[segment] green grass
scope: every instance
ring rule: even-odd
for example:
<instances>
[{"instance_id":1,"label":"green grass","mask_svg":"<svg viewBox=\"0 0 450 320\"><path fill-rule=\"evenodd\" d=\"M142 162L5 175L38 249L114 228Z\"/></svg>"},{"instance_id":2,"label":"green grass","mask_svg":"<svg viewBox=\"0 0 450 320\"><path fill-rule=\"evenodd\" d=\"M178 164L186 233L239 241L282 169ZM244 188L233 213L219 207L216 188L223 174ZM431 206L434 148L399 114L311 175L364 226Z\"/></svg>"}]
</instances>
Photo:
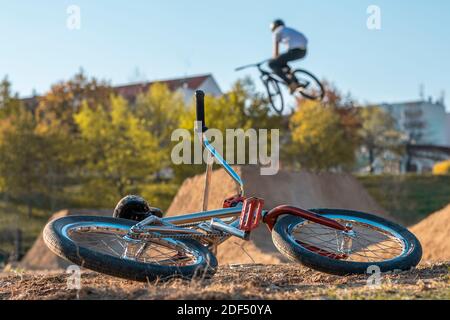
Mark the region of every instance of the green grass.
<instances>
[{"instance_id":1,"label":"green grass","mask_svg":"<svg viewBox=\"0 0 450 320\"><path fill-rule=\"evenodd\" d=\"M409 174L400 176L395 175L365 176L357 176L358 179L381 206L402 223L408 226L415 224L430 214L450 204L450 175L438 176Z\"/></svg>"},{"instance_id":2,"label":"green grass","mask_svg":"<svg viewBox=\"0 0 450 320\"><path fill-rule=\"evenodd\" d=\"M28 216L27 206L0 200L0 249L4 252L10 253L14 251L14 239L15 235L14 231L19 228L22 232L22 254L24 254L32 245L44 226L51 213L41 209L34 209L31 219Z\"/></svg>"}]
</instances>

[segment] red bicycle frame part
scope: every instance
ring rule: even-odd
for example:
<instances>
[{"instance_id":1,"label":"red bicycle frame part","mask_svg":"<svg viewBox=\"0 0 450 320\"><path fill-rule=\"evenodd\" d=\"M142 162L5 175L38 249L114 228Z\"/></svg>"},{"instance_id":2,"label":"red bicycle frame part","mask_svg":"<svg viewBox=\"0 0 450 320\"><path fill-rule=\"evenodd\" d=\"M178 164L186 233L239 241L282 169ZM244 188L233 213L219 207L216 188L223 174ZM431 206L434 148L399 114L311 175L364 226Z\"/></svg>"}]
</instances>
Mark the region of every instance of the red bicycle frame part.
<instances>
[{"instance_id":1,"label":"red bicycle frame part","mask_svg":"<svg viewBox=\"0 0 450 320\"><path fill-rule=\"evenodd\" d=\"M344 226L336 221L307 210L291 206L285 205L274 208L264 215L263 220L267 225L270 231L272 230L279 216L284 214L288 214L300 217L306 220L314 222L337 230L343 231L347 231L351 230L351 228Z\"/></svg>"},{"instance_id":2,"label":"red bicycle frame part","mask_svg":"<svg viewBox=\"0 0 450 320\"><path fill-rule=\"evenodd\" d=\"M248 198L244 200L243 204L240 218L239 229L244 231L249 232L254 229L258 226L261 220L262 216L262 212L264 204L264 200L262 199L251 197L253 198Z\"/></svg>"},{"instance_id":3,"label":"red bicycle frame part","mask_svg":"<svg viewBox=\"0 0 450 320\"><path fill-rule=\"evenodd\" d=\"M238 195L231 197L224 200L223 204L223 208L230 208L235 206L240 203L244 202L245 198L245 197Z\"/></svg>"}]
</instances>

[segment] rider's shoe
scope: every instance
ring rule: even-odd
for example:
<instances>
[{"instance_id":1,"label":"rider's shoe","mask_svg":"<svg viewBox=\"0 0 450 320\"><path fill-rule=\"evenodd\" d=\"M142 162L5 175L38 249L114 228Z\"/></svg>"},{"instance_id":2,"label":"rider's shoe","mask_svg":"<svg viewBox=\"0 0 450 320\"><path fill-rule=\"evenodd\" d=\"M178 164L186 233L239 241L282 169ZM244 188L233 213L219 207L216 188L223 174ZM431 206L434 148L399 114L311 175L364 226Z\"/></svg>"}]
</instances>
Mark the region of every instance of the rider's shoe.
<instances>
[{"instance_id":1,"label":"rider's shoe","mask_svg":"<svg viewBox=\"0 0 450 320\"><path fill-rule=\"evenodd\" d=\"M149 205L145 199L139 196L135 195L128 195L121 199L116 206L113 213L113 217L127 219L137 221L141 221L150 216L154 215L160 218L164 215L161 210L157 208L151 207Z\"/></svg>"},{"instance_id":2,"label":"rider's shoe","mask_svg":"<svg viewBox=\"0 0 450 320\"><path fill-rule=\"evenodd\" d=\"M297 90L300 87L298 83L294 82L293 82L288 85L290 93L290 94L294 94Z\"/></svg>"}]
</instances>

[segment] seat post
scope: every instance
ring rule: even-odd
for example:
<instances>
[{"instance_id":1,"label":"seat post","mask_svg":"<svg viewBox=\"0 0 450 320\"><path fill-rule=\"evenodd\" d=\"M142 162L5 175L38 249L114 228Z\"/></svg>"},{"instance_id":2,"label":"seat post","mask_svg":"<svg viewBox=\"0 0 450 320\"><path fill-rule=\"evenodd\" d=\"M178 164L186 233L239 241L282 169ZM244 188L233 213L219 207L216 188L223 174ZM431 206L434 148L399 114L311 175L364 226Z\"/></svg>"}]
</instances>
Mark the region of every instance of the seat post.
<instances>
[{"instance_id":1,"label":"seat post","mask_svg":"<svg viewBox=\"0 0 450 320\"><path fill-rule=\"evenodd\" d=\"M204 188L203 201L203 205L202 207L203 211L208 211L209 194L211 179L214 160L213 156L209 153L208 152L208 157L206 166L205 179Z\"/></svg>"}]
</instances>

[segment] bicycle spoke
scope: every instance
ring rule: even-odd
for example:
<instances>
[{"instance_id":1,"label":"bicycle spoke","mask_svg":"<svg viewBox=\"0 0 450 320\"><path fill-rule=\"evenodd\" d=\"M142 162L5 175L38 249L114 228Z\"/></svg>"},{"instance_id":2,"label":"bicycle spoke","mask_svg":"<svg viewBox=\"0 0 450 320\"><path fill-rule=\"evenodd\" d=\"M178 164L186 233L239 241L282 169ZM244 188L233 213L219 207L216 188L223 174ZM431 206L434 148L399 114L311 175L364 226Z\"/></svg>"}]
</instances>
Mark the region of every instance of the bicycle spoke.
<instances>
[{"instance_id":1,"label":"bicycle spoke","mask_svg":"<svg viewBox=\"0 0 450 320\"><path fill-rule=\"evenodd\" d=\"M404 248L403 243L394 236L385 231L374 226L354 221L347 221L344 219L335 219L342 224L351 223L355 234L352 238L352 246L350 252L344 252L340 245L346 236L343 232L309 221L304 221L293 228L290 235L294 237L299 244L319 254L333 258L345 256L344 260L351 261L359 261L374 262L392 259L402 254Z\"/></svg>"},{"instance_id":2,"label":"bicycle spoke","mask_svg":"<svg viewBox=\"0 0 450 320\"><path fill-rule=\"evenodd\" d=\"M133 242L126 239L121 235L117 234L112 231L99 230L99 228L93 226L92 229L84 227L83 228L70 230L70 237L77 245L99 252L123 259L130 259L147 263L152 263L160 265L174 266L179 265L188 265L195 262L197 258L189 252L180 249L180 246L163 240L150 240L138 242Z\"/></svg>"}]
</instances>

